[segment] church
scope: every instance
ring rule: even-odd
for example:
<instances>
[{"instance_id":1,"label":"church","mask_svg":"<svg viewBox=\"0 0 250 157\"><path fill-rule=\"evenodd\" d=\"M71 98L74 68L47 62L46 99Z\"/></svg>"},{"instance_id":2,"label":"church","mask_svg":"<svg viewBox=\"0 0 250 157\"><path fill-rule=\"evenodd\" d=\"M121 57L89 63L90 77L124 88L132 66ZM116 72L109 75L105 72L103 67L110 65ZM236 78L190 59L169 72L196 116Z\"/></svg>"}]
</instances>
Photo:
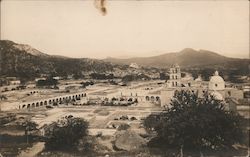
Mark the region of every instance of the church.
<instances>
[{"instance_id":1,"label":"church","mask_svg":"<svg viewBox=\"0 0 250 157\"><path fill-rule=\"evenodd\" d=\"M182 78L181 75L181 70L179 65L175 64L176 65L171 66L169 70L169 79L166 83L165 87L162 89L161 94L161 106L165 106L168 105L173 97L176 90L188 90L193 91L198 93L198 96L203 96L204 93L207 92L214 96L214 98L222 101L226 101L228 98L237 100L239 99L243 99L243 91L237 88L225 83L224 79L220 76L218 71L215 71L213 76L211 76L209 81L203 81L200 76L196 79L195 80L191 77L186 78L186 77Z\"/></svg>"}]
</instances>

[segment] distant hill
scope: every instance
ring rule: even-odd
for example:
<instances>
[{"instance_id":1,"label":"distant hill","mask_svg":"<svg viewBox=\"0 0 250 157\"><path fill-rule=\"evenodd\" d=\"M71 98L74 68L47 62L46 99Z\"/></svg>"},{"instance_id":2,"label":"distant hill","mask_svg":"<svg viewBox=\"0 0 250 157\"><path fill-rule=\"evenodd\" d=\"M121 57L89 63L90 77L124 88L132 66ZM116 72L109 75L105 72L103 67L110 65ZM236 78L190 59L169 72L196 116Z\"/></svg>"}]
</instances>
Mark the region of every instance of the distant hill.
<instances>
[{"instance_id":1,"label":"distant hill","mask_svg":"<svg viewBox=\"0 0 250 157\"><path fill-rule=\"evenodd\" d=\"M232 67L236 64L242 63L247 65L248 64L250 60L248 59L239 59L226 57L218 54L217 53L206 50L201 50L197 51L193 49L189 48L187 48L179 52L172 53L168 53L156 56L150 57L140 57L124 59L110 58L105 59L105 61L117 64L124 64L137 63L138 65L145 66L152 66L157 67L166 68L176 63L180 65L182 67L188 68L189 67L196 67L217 66L227 66L225 67L232 66Z\"/></svg>"},{"instance_id":2,"label":"distant hill","mask_svg":"<svg viewBox=\"0 0 250 157\"><path fill-rule=\"evenodd\" d=\"M113 64L105 62L100 60L84 58L77 59L75 58L70 58L59 56L51 56L41 52L27 45L19 44L6 40L0 40L0 77L12 76L31 79L35 77L39 77L42 74L52 75L65 76L75 74L80 74L91 71L97 72L101 72L110 71L113 69Z\"/></svg>"},{"instance_id":3,"label":"distant hill","mask_svg":"<svg viewBox=\"0 0 250 157\"><path fill-rule=\"evenodd\" d=\"M91 59L85 58L72 58L61 56L54 56L46 54L35 49L28 45L18 44L11 41L5 40L0 40L0 77L13 76L21 78L21 79L30 80L40 76L43 74L47 75L62 76L75 75L80 76L92 72L99 73L103 73L117 70L127 72L128 65L132 63L136 63L141 66L158 67L163 68L167 68L173 64L178 63L182 69L186 69L186 71L190 71L194 73L203 69L211 68L212 70L216 68L219 69L225 69L225 72L229 73L229 69L234 72L235 75L249 75L249 59L243 59L229 58L210 51L204 50L197 51L189 48L175 53L167 53L162 55L150 57L143 57L124 59L108 58L104 60ZM126 67L122 65L127 64ZM231 75L231 71L229 75Z\"/></svg>"},{"instance_id":4,"label":"distant hill","mask_svg":"<svg viewBox=\"0 0 250 157\"><path fill-rule=\"evenodd\" d=\"M45 57L49 57L50 56L37 50L28 45L24 44L17 44L13 42L9 41L5 41L5 43L8 43L14 47L12 48L15 48L20 51L24 51L32 55L37 56Z\"/></svg>"}]
</instances>

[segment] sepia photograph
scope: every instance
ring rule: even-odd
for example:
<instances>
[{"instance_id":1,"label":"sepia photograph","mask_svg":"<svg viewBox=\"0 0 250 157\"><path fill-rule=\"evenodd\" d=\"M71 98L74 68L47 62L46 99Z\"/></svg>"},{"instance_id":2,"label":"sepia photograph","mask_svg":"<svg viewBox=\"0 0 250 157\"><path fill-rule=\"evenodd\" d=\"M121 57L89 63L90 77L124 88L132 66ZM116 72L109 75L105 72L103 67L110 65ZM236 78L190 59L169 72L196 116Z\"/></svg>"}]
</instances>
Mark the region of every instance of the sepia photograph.
<instances>
[{"instance_id":1,"label":"sepia photograph","mask_svg":"<svg viewBox=\"0 0 250 157\"><path fill-rule=\"evenodd\" d=\"M0 0L0 157L250 157L250 19L250 0L244 0Z\"/></svg>"}]
</instances>

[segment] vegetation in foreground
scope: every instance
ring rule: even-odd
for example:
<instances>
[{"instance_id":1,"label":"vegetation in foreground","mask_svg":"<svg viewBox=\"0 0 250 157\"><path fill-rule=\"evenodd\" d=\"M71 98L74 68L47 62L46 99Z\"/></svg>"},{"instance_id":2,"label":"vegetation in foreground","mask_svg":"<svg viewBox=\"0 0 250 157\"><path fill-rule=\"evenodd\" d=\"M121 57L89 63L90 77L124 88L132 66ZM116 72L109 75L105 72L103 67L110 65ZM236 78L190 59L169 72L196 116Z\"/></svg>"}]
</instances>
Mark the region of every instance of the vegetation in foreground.
<instances>
[{"instance_id":1,"label":"vegetation in foreground","mask_svg":"<svg viewBox=\"0 0 250 157\"><path fill-rule=\"evenodd\" d=\"M172 148L180 150L179 154L183 157L183 151L197 150L201 152L201 156L203 151L228 151L232 149L232 145L237 144L241 144L243 140L244 136L243 129L241 125L243 118L234 112L226 111L224 105L221 101L217 100L212 96L206 93L204 94L203 98L198 98L197 94L193 92L189 91L177 91L175 95L170 104L170 107L165 109L161 114L157 115L151 115L144 120L144 125L149 133L156 132L157 136L150 141L149 144L150 147L160 147L164 149Z\"/></svg>"},{"instance_id":2,"label":"vegetation in foreground","mask_svg":"<svg viewBox=\"0 0 250 157\"><path fill-rule=\"evenodd\" d=\"M246 151L243 149L236 150L231 147L236 144L241 145L246 145L247 141L243 142L244 134L244 130L241 124L242 120L242 117L235 113L225 110L223 102L215 99L211 96L205 93L203 98L198 98L196 93L188 91L180 91L175 93L169 108L164 109L160 114L154 115L150 115L145 119L144 124L148 134L141 137L148 141L147 146L139 147L131 151L110 149L103 145L103 140L115 146L116 137L112 137L107 140L105 136L95 137L88 135L88 123L83 119L70 116L59 120L46 127L45 128L45 149L39 156L103 156L107 154L110 156L141 156L145 157L150 156L189 156L196 157L204 155L223 156L243 155ZM36 124L24 121L23 125L24 131L23 137L21 143L26 144L35 142L32 136L33 130L36 130ZM120 132L131 129L127 126L123 126L119 128Z\"/></svg>"},{"instance_id":3,"label":"vegetation in foreground","mask_svg":"<svg viewBox=\"0 0 250 157\"><path fill-rule=\"evenodd\" d=\"M88 132L88 123L84 119L71 117L67 117L62 119L57 122L53 123L45 129L45 148L48 150L76 150L79 145L85 145L85 146L87 150L87 145L86 141L83 141L86 136L87 138Z\"/></svg>"},{"instance_id":4,"label":"vegetation in foreground","mask_svg":"<svg viewBox=\"0 0 250 157\"><path fill-rule=\"evenodd\" d=\"M110 152L99 146L97 141L99 137L94 137L90 140L87 140L89 136L87 134L87 123L83 120L76 118L67 118L55 124L46 136L47 136L46 147L49 150L57 150L46 153L56 156L61 156L67 154L70 156L92 156L101 156L108 154L111 156L156 156L191 156L216 155L224 156L241 155L245 151L238 151L231 146L237 144L243 144L244 132L241 124L242 120L242 117L235 113L226 110L222 101L217 100L206 92L202 98L198 98L196 93L188 91L177 91L171 102L170 107L163 110L163 112L157 115L151 115L146 118L144 124L149 136L144 136L145 139L150 139L146 148L145 146L131 151L117 150ZM117 139L113 139L114 142ZM74 151L74 153L69 152Z\"/></svg>"}]
</instances>

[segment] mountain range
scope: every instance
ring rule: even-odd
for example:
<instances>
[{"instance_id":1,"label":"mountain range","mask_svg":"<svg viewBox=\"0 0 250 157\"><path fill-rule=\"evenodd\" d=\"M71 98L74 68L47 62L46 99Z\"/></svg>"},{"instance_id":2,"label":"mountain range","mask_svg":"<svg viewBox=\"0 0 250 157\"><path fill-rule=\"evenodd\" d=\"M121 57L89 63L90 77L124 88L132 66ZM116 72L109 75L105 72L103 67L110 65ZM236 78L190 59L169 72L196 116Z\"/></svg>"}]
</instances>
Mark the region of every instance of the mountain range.
<instances>
[{"instance_id":1,"label":"mountain range","mask_svg":"<svg viewBox=\"0 0 250 157\"><path fill-rule=\"evenodd\" d=\"M81 74L85 72L91 72L104 73L108 71L112 71L116 68L123 67L119 69L126 70L123 65L128 65L132 63L136 63L141 66L157 67L162 68L167 68L175 63L179 64L183 68L214 68L218 67L228 69L232 68L235 69L248 69L250 59L245 59L229 58L207 50L201 50L197 51L193 49L189 48L184 49L180 52L166 53L161 55L150 57L140 57L124 59L112 58L108 58L103 60L84 58L72 58L61 56L55 56L49 55L27 45L22 44L18 44L12 41L6 40L0 40L0 77L13 76L24 78L31 78L38 77L42 74L49 74L65 76L75 74Z\"/></svg>"},{"instance_id":2,"label":"mountain range","mask_svg":"<svg viewBox=\"0 0 250 157\"><path fill-rule=\"evenodd\" d=\"M229 66L236 63L249 63L249 59L245 59L231 58L220 55L214 52L213 52L206 50L201 50L197 51L193 49L189 48L186 48L179 52L167 53L161 55L149 57L137 57L124 59L112 58L110 57L105 59L105 61L117 64L126 64L137 63L138 65L145 66L150 66L159 67L161 68L168 67L174 64L177 64L183 67L193 67L206 66L206 67L218 65L216 66Z\"/></svg>"},{"instance_id":3,"label":"mountain range","mask_svg":"<svg viewBox=\"0 0 250 157\"><path fill-rule=\"evenodd\" d=\"M75 74L80 75L84 72L92 71L99 72L112 71L114 66L110 63L105 62L101 60L84 58L71 58L60 56L54 56L48 55L27 45L19 44L13 42L8 40L0 40L0 77L13 76L23 78L30 79L41 76L42 74L49 75L54 75L65 76Z\"/></svg>"}]
</instances>

